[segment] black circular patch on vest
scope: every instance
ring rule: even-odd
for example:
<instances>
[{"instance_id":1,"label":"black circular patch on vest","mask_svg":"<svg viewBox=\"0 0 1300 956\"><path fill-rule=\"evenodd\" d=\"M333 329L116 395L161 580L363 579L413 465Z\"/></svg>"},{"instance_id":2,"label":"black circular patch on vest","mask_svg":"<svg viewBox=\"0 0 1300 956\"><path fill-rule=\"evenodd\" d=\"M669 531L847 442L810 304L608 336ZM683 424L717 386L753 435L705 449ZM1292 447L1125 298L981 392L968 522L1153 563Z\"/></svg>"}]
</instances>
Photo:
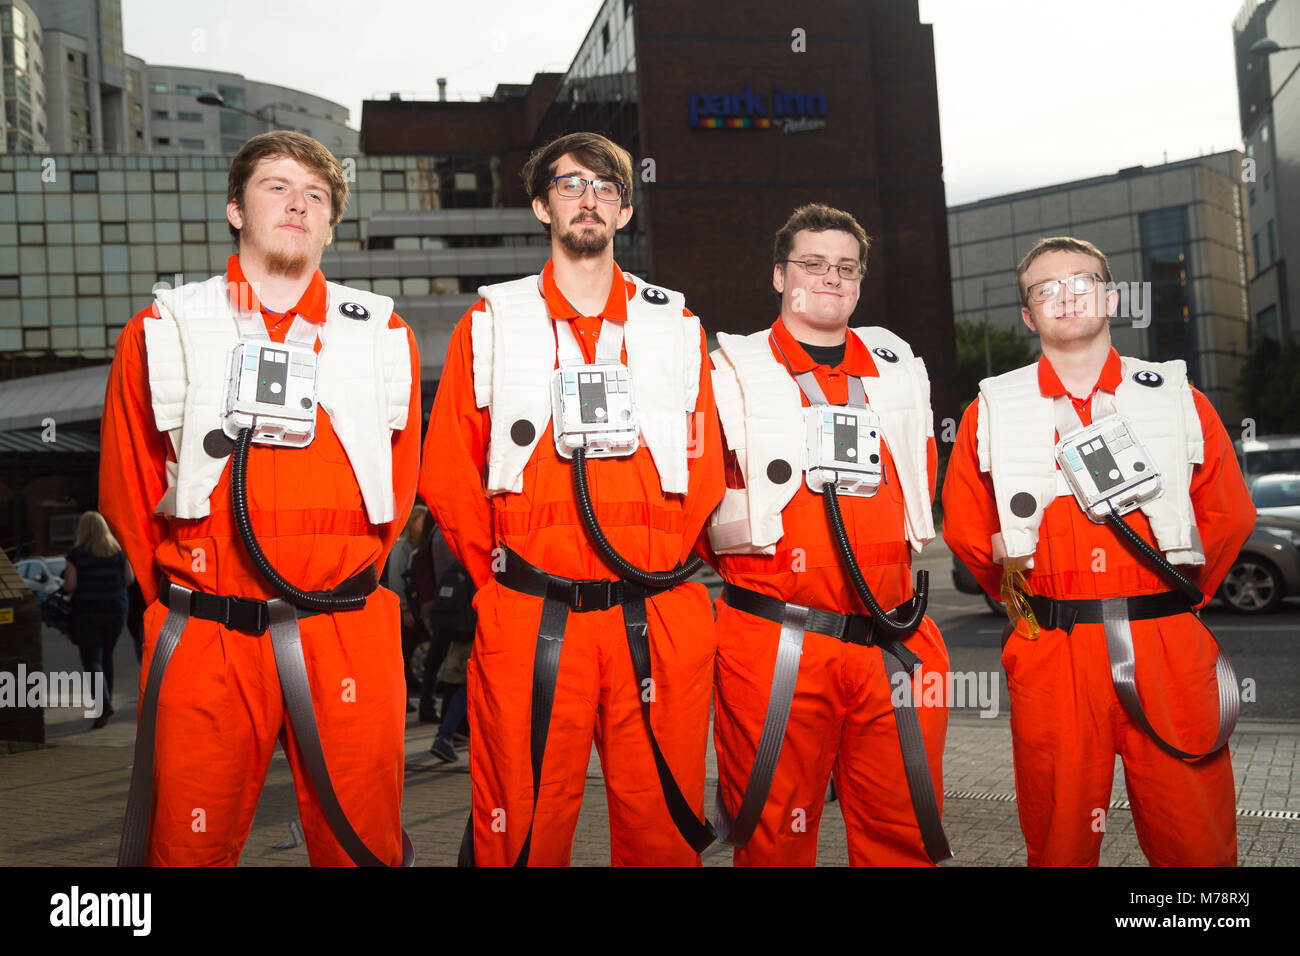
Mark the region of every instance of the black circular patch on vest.
<instances>
[{"instance_id":1,"label":"black circular patch on vest","mask_svg":"<svg viewBox=\"0 0 1300 956\"><path fill-rule=\"evenodd\" d=\"M879 455L875 454L871 454L869 457L870 462L873 464L879 463Z\"/></svg>"},{"instance_id":2,"label":"black circular patch on vest","mask_svg":"<svg viewBox=\"0 0 1300 956\"><path fill-rule=\"evenodd\" d=\"M312 406L312 401L310 398L304 397L300 400L300 404L303 409L310 409Z\"/></svg>"},{"instance_id":3,"label":"black circular patch on vest","mask_svg":"<svg viewBox=\"0 0 1300 956\"><path fill-rule=\"evenodd\" d=\"M1146 466L1145 463L1139 460L1134 462L1133 465L1134 470L1139 472L1144 471Z\"/></svg>"},{"instance_id":4,"label":"black circular patch on vest","mask_svg":"<svg viewBox=\"0 0 1300 956\"><path fill-rule=\"evenodd\" d=\"M360 304L352 302L345 302L340 304L339 309L340 313L346 317L362 321L369 320L370 314L368 310Z\"/></svg>"},{"instance_id":5,"label":"black circular patch on vest","mask_svg":"<svg viewBox=\"0 0 1300 956\"><path fill-rule=\"evenodd\" d=\"M1010 504L1010 508L1013 514L1020 518L1029 518L1037 509L1037 502L1034 496L1025 492L1021 492L1014 495L1011 499Z\"/></svg>"},{"instance_id":6,"label":"black circular patch on vest","mask_svg":"<svg viewBox=\"0 0 1300 956\"><path fill-rule=\"evenodd\" d=\"M895 363L899 361L897 354L885 347L878 347L873 350L874 354L888 362Z\"/></svg>"},{"instance_id":7,"label":"black circular patch on vest","mask_svg":"<svg viewBox=\"0 0 1300 956\"><path fill-rule=\"evenodd\" d=\"M519 447L526 447L532 443L536 434L535 426L528 419L519 419L511 427L511 438Z\"/></svg>"},{"instance_id":8,"label":"black circular patch on vest","mask_svg":"<svg viewBox=\"0 0 1300 956\"><path fill-rule=\"evenodd\" d=\"M775 484L783 484L789 480L792 474L792 470L791 466L787 461L780 459L776 459L769 463L766 472L768 480Z\"/></svg>"},{"instance_id":9,"label":"black circular patch on vest","mask_svg":"<svg viewBox=\"0 0 1300 956\"><path fill-rule=\"evenodd\" d=\"M216 459L221 459L229 456L233 450L234 440L225 434L220 428L209 431L203 438L203 451L210 457Z\"/></svg>"},{"instance_id":10,"label":"black circular patch on vest","mask_svg":"<svg viewBox=\"0 0 1300 956\"><path fill-rule=\"evenodd\" d=\"M1164 380L1160 374L1150 370L1140 370L1133 375L1133 380L1137 383L1144 386L1153 388L1161 386Z\"/></svg>"},{"instance_id":11,"label":"black circular patch on vest","mask_svg":"<svg viewBox=\"0 0 1300 956\"><path fill-rule=\"evenodd\" d=\"M652 287L647 287L642 292L642 298L651 304L660 305L666 305L669 301L668 297L662 290Z\"/></svg>"}]
</instances>

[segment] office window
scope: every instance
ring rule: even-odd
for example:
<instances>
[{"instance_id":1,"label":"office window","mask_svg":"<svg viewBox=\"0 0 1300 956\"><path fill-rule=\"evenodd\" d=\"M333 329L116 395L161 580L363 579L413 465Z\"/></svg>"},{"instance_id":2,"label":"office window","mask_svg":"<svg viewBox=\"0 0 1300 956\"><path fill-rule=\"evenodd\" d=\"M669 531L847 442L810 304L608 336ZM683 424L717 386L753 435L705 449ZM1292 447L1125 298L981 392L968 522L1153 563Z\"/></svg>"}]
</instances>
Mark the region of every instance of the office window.
<instances>
[{"instance_id":1,"label":"office window","mask_svg":"<svg viewBox=\"0 0 1300 956\"><path fill-rule=\"evenodd\" d=\"M0 298L19 298L19 277L15 276L0 276Z\"/></svg>"},{"instance_id":2,"label":"office window","mask_svg":"<svg viewBox=\"0 0 1300 956\"><path fill-rule=\"evenodd\" d=\"M176 95L197 96L203 92L201 87L193 86L189 85L177 84L175 88Z\"/></svg>"},{"instance_id":3,"label":"office window","mask_svg":"<svg viewBox=\"0 0 1300 956\"><path fill-rule=\"evenodd\" d=\"M98 192L97 172L74 172L72 176L72 188L73 192Z\"/></svg>"},{"instance_id":4,"label":"office window","mask_svg":"<svg viewBox=\"0 0 1300 956\"><path fill-rule=\"evenodd\" d=\"M1252 235L1252 248L1256 271L1257 273L1262 270L1263 266L1260 256L1260 246L1259 235L1257 232Z\"/></svg>"},{"instance_id":5,"label":"office window","mask_svg":"<svg viewBox=\"0 0 1300 956\"><path fill-rule=\"evenodd\" d=\"M164 110L152 110L152 118L156 120L166 120L170 119L170 115L168 111Z\"/></svg>"},{"instance_id":6,"label":"office window","mask_svg":"<svg viewBox=\"0 0 1300 956\"><path fill-rule=\"evenodd\" d=\"M1249 191L1249 205L1253 207L1256 202L1256 196L1255 189L1251 188Z\"/></svg>"},{"instance_id":7,"label":"office window","mask_svg":"<svg viewBox=\"0 0 1300 956\"><path fill-rule=\"evenodd\" d=\"M179 111L177 114L177 119L181 121L190 122L202 122L203 118L202 113L196 112Z\"/></svg>"},{"instance_id":8,"label":"office window","mask_svg":"<svg viewBox=\"0 0 1300 956\"><path fill-rule=\"evenodd\" d=\"M1271 264L1277 261L1277 252L1276 233L1274 220L1270 219L1267 224L1267 230L1269 253L1269 263Z\"/></svg>"},{"instance_id":9,"label":"office window","mask_svg":"<svg viewBox=\"0 0 1300 956\"><path fill-rule=\"evenodd\" d=\"M201 151L205 148L205 141L202 139L188 138L180 138L179 141L180 146L185 149Z\"/></svg>"},{"instance_id":10,"label":"office window","mask_svg":"<svg viewBox=\"0 0 1300 956\"><path fill-rule=\"evenodd\" d=\"M126 243L128 239L127 227L125 223L121 222L106 222L101 224L101 242L105 244L119 244Z\"/></svg>"},{"instance_id":11,"label":"office window","mask_svg":"<svg viewBox=\"0 0 1300 956\"><path fill-rule=\"evenodd\" d=\"M1275 305L1262 310L1256 314L1256 328L1260 336L1276 342L1280 337L1278 323L1277 309Z\"/></svg>"},{"instance_id":12,"label":"office window","mask_svg":"<svg viewBox=\"0 0 1300 956\"><path fill-rule=\"evenodd\" d=\"M381 177L382 185L382 189L386 191L405 190L405 173L401 171L384 171Z\"/></svg>"},{"instance_id":13,"label":"office window","mask_svg":"<svg viewBox=\"0 0 1300 956\"><path fill-rule=\"evenodd\" d=\"M151 82L149 85L149 92L155 94L165 94L169 92L169 87L166 83Z\"/></svg>"},{"instance_id":14,"label":"office window","mask_svg":"<svg viewBox=\"0 0 1300 956\"><path fill-rule=\"evenodd\" d=\"M170 137L153 137L153 144L156 146L170 146Z\"/></svg>"}]
</instances>

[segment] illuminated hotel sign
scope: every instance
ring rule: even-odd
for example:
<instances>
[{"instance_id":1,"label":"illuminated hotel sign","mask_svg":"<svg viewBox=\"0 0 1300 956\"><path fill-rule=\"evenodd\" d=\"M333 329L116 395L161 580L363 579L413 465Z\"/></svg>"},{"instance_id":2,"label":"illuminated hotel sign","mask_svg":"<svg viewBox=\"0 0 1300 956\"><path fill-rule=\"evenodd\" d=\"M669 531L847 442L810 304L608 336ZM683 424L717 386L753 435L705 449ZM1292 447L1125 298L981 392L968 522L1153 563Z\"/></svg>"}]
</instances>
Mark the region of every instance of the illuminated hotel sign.
<instances>
[{"instance_id":1,"label":"illuminated hotel sign","mask_svg":"<svg viewBox=\"0 0 1300 956\"><path fill-rule=\"evenodd\" d=\"M690 126L694 128L709 129L749 129L782 128L787 133L819 129L826 127L827 102L824 94L784 92L780 87L773 87L770 93L757 92L747 84L741 93L689 93Z\"/></svg>"}]
</instances>

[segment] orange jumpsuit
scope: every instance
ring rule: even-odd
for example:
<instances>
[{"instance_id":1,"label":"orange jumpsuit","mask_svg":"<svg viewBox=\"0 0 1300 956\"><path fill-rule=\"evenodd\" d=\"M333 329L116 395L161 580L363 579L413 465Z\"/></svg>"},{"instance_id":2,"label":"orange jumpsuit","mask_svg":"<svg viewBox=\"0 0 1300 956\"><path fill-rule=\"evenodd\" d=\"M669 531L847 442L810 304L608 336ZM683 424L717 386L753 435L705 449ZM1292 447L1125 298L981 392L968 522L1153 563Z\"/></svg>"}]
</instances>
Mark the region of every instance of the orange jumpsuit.
<instances>
[{"instance_id":1,"label":"orange jumpsuit","mask_svg":"<svg viewBox=\"0 0 1300 956\"><path fill-rule=\"evenodd\" d=\"M733 853L736 865L812 865L816 862L818 828L831 769L848 834L850 862L854 865L928 865L906 780L891 699L891 686L880 649L847 643L809 630L804 636L795 692L781 752L761 819L747 843ZM753 764L771 691L781 624L731 608L720 596L715 605L718 640L714 733L722 798L733 815L738 811ZM848 577L826 516L823 496L809 491L803 481L782 514L783 534L773 555L709 555L725 581L789 602L841 613L869 614ZM881 443L886 480L873 497L838 496L846 531L868 586L882 607L889 610L912 598L911 551L905 536L903 495L890 451ZM863 376L869 400L871 378L879 375L870 352L855 335L848 335L844 360L835 368L817 364L778 320L771 328L793 374L813 371L829 403L847 401L849 376ZM947 704L926 706L919 691L914 695L936 797L942 810L942 761L948 716ZM926 687L925 674L948 672L948 653L936 626L927 616L905 645L924 661L913 688ZM932 438L928 450L929 491L934 494L936 454ZM726 478L732 487L744 487L743 474L729 465Z\"/></svg>"},{"instance_id":2,"label":"orange jumpsuit","mask_svg":"<svg viewBox=\"0 0 1300 956\"><path fill-rule=\"evenodd\" d=\"M601 559L580 519L572 487L571 463L559 457L547 428L523 471L523 493L486 496L483 484L490 431L489 409L475 407L469 313L453 333L428 430L420 487L451 547L475 580L478 627L468 673L475 862L479 865L513 865L533 820L530 722L534 657L543 600L502 587L494 579L494 548L504 545L549 574L575 579L608 579L618 577ZM529 865L568 864L594 736L606 780L613 864L697 864L700 858L681 837L666 807L643 718L621 607L568 615L530 848ZM689 455L689 490L685 496L663 493L650 452L643 444L631 457L588 461L588 480L596 517L614 548L627 560L646 570L665 570L684 560L723 492L721 448L707 362L703 359ZM684 796L701 817L714 645L713 623L706 588L692 581L647 600L654 694L651 711L657 740ZM556 286L549 261L542 273L546 305L553 320L571 321L588 362L592 362L602 320L627 321L627 298L634 288L617 267L601 317L580 317Z\"/></svg>"},{"instance_id":3,"label":"orange jumpsuit","mask_svg":"<svg viewBox=\"0 0 1300 956\"><path fill-rule=\"evenodd\" d=\"M1228 747L1197 762L1185 762L1168 754L1129 718L1113 690L1103 624L1077 624L1071 633L1044 629L1032 640L1023 620L1005 642L1002 659L1010 690L1017 799L1030 865L1097 865L1111 791L1115 754L1120 754L1139 844L1152 865L1236 865L1234 784ZM1171 745L1201 753L1214 741L1218 718L1215 641L1196 616L1185 615L1131 622L1139 697L1153 726ZM1173 588L1107 526L1091 523L1072 496L1061 496L1045 509L1033 569L1025 572L1030 592L1056 599L1097 599L1160 593ZM1195 467L1189 492L1207 563L1181 569L1211 597L1253 528L1255 513L1224 427L1206 397L1192 390L1204 437L1204 463ZM945 539L990 595L998 596L1003 569L992 560L990 539L999 529L991 476L979 470L976 440L978 402L970 403L948 466L943 493ZM1068 394L1048 359L1038 363L1039 390L1047 397ZM1094 388L1114 392L1121 380L1120 358L1113 348ZM1146 516L1135 510L1124 518L1147 542L1155 542ZM1084 425L1091 423L1091 391L1085 399L1070 397Z\"/></svg>"},{"instance_id":4,"label":"orange jumpsuit","mask_svg":"<svg viewBox=\"0 0 1300 956\"><path fill-rule=\"evenodd\" d=\"M277 737L283 744L295 779L299 810L312 865L351 865L324 818L286 717L269 635L254 636L191 617L165 674L159 702L153 809L148 861L152 865L235 865L248 834ZM249 560L232 517L229 466L211 495L211 516L197 520L167 519L153 512L166 487L165 462L174 456L169 439L155 428L142 323L153 307L135 315L119 337L106 395L102 428L100 507L131 561L148 603L140 684L142 699L152 656L167 609L156 600L160 573L188 589L264 600L278 596ZM334 787L351 825L374 854L392 866L401 862L400 810L404 763L405 690L397 596L380 587L360 610L303 618L298 622L322 745ZM248 497L252 526L270 562L300 589L331 589L372 564L381 567L413 504L418 465L420 412L418 353L408 328L413 381L407 427L393 437L393 475L397 519L386 525L370 524L352 468L324 410L318 411L315 440L303 450L252 444L248 459ZM297 306L283 317L261 308L272 340L282 342L296 312L314 322L339 321L327 315L325 279L318 270ZM227 281L244 283L237 256L229 258ZM389 327L407 328L395 314Z\"/></svg>"}]
</instances>

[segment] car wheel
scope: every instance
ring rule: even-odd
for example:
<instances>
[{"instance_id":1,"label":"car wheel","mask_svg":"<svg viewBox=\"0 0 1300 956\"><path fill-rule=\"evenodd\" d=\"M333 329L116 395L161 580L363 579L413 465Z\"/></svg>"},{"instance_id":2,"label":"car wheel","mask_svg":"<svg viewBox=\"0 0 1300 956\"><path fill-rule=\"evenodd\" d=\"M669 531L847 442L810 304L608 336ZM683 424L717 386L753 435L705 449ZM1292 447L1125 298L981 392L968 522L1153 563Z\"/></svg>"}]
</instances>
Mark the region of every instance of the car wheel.
<instances>
[{"instance_id":1,"label":"car wheel","mask_svg":"<svg viewBox=\"0 0 1300 956\"><path fill-rule=\"evenodd\" d=\"M1250 555L1239 556L1225 577L1219 595L1232 611L1245 614L1265 613L1275 608L1284 596L1284 585L1280 574L1272 564L1263 559Z\"/></svg>"}]
</instances>

